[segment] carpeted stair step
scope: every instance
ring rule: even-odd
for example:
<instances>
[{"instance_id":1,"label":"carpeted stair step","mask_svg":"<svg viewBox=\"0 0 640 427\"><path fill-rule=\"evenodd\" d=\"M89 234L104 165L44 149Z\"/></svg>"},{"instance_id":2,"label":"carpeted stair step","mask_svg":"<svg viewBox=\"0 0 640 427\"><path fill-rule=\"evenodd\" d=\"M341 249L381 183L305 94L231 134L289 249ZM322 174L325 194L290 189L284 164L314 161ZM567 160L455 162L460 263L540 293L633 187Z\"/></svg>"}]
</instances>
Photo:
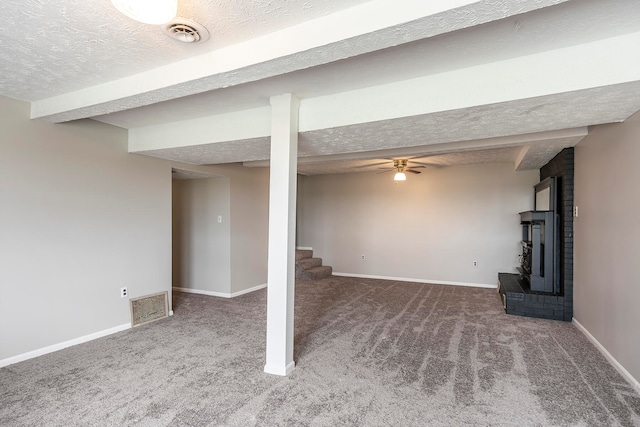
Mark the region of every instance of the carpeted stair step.
<instances>
[{"instance_id":1,"label":"carpeted stair step","mask_svg":"<svg viewBox=\"0 0 640 427\"><path fill-rule=\"evenodd\" d=\"M321 279L332 275L332 267L328 266L322 266L322 259L313 257L313 250L301 249L303 250L296 250L295 257L295 279L312 280Z\"/></svg>"},{"instance_id":2,"label":"carpeted stair step","mask_svg":"<svg viewBox=\"0 0 640 427\"><path fill-rule=\"evenodd\" d=\"M299 278L305 280L315 280L324 278L332 275L332 266L320 266L318 267L314 267L310 269L302 271Z\"/></svg>"},{"instance_id":3,"label":"carpeted stair step","mask_svg":"<svg viewBox=\"0 0 640 427\"><path fill-rule=\"evenodd\" d=\"M309 270L309 269L317 267L322 266L322 259L320 258L305 258L300 260L296 263L296 264L300 266L302 270Z\"/></svg>"},{"instance_id":4,"label":"carpeted stair step","mask_svg":"<svg viewBox=\"0 0 640 427\"><path fill-rule=\"evenodd\" d=\"M307 270L317 267L322 266L322 258L305 258L296 261L295 266L295 276L297 279L302 278L302 273Z\"/></svg>"},{"instance_id":5,"label":"carpeted stair step","mask_svg":"<svg viewBox=\"0 0 640 427\"><path fill-rule=\"evenodd\" d=\"M316 280L331 276L333 270L331 267L322 265L322 258L313 258L313 250L307 249L296 249L296 279L309 280Z\"/></svg>"},{"instance_id":6,"label":"carpeted stair step","mask_svg":"<svg viewBox=\"0 0 640 427\"><path fill-rule=\"evenodd\" d=\"M295 257L296 262L303 259L307 258L311 258L313 254L313 251L311 250L296 250Z\"/></svg>"}]
</instances>

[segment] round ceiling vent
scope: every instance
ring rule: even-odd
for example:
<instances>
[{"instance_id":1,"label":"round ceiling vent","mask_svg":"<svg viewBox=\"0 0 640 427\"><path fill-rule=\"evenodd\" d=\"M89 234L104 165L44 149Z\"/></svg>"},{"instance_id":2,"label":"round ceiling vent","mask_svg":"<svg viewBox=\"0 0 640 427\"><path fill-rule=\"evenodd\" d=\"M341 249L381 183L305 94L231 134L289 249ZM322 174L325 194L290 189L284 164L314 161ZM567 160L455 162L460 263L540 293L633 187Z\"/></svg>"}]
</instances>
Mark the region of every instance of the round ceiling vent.
<instances>
[{"instance_id":1,"label":"round ceiling vent","mask_svg":"<svg viewBox=\"0 0 640 427\"><path fill-rule=\"evenodd\" d=\"M201 43L207 41L209 38L209 33L205 27L193 21L183 18L176 18L165 25L165 31L171 38L184 43Z\"/></svg>"}]
</instances>

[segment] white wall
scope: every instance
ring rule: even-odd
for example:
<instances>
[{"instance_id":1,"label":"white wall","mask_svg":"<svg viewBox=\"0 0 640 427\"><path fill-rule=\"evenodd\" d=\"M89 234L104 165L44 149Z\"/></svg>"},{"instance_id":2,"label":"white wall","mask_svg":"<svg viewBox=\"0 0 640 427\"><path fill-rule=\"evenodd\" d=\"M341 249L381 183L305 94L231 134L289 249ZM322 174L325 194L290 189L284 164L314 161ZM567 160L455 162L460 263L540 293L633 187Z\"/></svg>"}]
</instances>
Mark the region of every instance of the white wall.
<instances>
[{"instance_id":1,"label":"white wall","mask_svg":"<svg viewBox=\"0 0 640 427\"><path fill-rule=\"evenodd\" d=\"M205 179L173 180L173 287L229 294L231 289L230 266L230 181L227 177L214 177ZM218 223L218 216L223 220Z\"/></svg>"},{"instance_id":2,"label":"white wall","mask_svg":"<svg viewBox=\"0 0 640 427\"><path fill-rule=\"evenodd\" d=\"M127 324L130 320L128 299L119 298L120 288L126 286L132 297L171 289L171 176L169 163L127 153L127 134L125 130L88 120L55 125L29 120L29 104L0 97L0 238L0 361L49 346Z\"/></svg>"},{"instance_id":3,"label":"white wall","mask_svg":"<svg viewBox=\"0 0 640 427\"><path fill-rule=\"evenodd\" d=\"M574 318L638 381L640 377L640 229L638 222L640 207L640 192L638 188L640 181L640 112L623 123L599 126L591 130L589 136L577 145L575 151L575 204L578 208L579 216L574 219Z\"/></svg>"},{"instance_id":4,"label":"white wall","mask_svg":"<svg viewBox=\"0 0 640 427\"><path fill-rule=\"evenodd\" d=\"M334 272L449 282L497 285L497 272L513 272L517 263L521 233L518 212L533 209L533 186L540 180L538 171L514 172L512 163L461 166L424 169L420 175L409 174L406 182L395 184L392 173L382 174L366 173L308 176L301 180L298 210L298 245L313 247L315 256L322 257L326 265L332 265ZM478 260L478 268L472 266L474 260Z\"/></svg>"}]
</instances>

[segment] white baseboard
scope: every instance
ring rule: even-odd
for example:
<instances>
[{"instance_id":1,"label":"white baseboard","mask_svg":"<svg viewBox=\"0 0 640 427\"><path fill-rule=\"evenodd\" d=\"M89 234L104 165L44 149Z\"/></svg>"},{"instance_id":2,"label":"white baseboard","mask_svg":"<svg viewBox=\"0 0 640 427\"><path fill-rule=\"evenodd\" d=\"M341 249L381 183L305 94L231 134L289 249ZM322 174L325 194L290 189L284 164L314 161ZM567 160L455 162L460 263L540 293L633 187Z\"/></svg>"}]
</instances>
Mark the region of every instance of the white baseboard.
<instances>
[{"instance_id":1,"label":"white baseboard","mask_svg":"<svg viewBox=\"0 0 640 427\"><path fill-rule=\"evenodd\" d=\"M489 284L471 283L435 280L431 280L410 278L393 277L385 276L369 275L357 274L345 273L333 272L332 274L336 276L352 277L372 279L390 280L399 281L422 283L457 286L461 286L496 289L498 284Z\"/></svg>"},{"instance_id":2,"label":"white baseboard","mask_svg":"<svg viewBox=\"0 0 640 427\"><path fill-rule=\"evenodd\" d=\"M0 360L0 368L40 356L60 350L69 347L80 344L99 338L132 328L131 327L131 323L127 323L122 325L94 333L56 344L11 357Z\"/></svg>"},{"instance_id":3,"label":"white baseboard","mask_svg":"<svg viewBox=\"0 0 640 427\"><path fill-rule=\"evenodd\" d=\"M609 362L635 389L640 394L640 383L618 362L598 340L582 325L573 317L572 323L576 326L578 330L582 332L594 345L604 356Z\"/></svg>"},{"instance_id":4,"label":"white baseboard","mask_svg":"<svg viewBox=\"0 0 640 427\"><path fill-rule=\"evenodd\" d=\"M171 288L175 291L194 294L204 295L225 298L232 298L252 292L262 289L266 288L268 284L264 284L258 285L251 288L240 291L233 293L226 293L210 291L194 289L189 288L175 287Z\"/></svg>"},{"instance_id":5,"label":"white baseboard","mask_svg":"<svg viewBox=\"0 0 640 427\"><path fill-rule=\"evenodd\" d=\"M299 250L313 250L313 248L311 247L297 246L296 249Z\"/></svg>"},{"instance_id":6,"label":"white baseboard","mask_svg":"<svg viewBox=\"0 0 640 427\"><path fill-rule=\"evenodd\" d=\"M240 291L230 294L231 298L235 297L249 293L262 289L266 288L267 286L267 282L263 284L259 285Z\"/></svg>"}]
</instances>

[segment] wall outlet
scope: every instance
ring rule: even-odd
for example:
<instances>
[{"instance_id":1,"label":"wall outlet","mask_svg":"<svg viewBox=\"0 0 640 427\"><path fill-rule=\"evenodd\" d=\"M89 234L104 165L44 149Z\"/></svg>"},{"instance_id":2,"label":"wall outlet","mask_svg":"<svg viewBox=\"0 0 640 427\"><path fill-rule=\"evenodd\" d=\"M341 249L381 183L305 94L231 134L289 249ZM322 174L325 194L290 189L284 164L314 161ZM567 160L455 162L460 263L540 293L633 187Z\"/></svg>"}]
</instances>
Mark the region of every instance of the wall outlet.
<instances>
[{"instance_id":1,"label":"wall outlet","mask_svg":"<svg viewBox=\"0 0 640 427\"><path fill-rule=\"evenodd\" d=\"M578 217L578 206L574 206L574 217Z\"/></svg>"},{"instance_id":2,"label":"wall outlet","mask_svg":"<svg viewBox=\"0 0 640 427\"><path fill-rule=\"evenodd\" d=\"M364 261L366 260L366 256L364 255L365 254L361 255L361 260Z\"/></svg>"},{"instance_id":3,"label":"wall outlet","mask_svg":"<svg viewBox=\"0 0 640 427\"><path fill-rule=\"evenodd\" d=\"M478 267L478 261L474 260L473 263L473 267L476 268Z\"/></svg>"},{"instance_id":4,"label":"wall outlet","mask_svg":"<svg viewBox=\"0 0 640 427\"><path fill-rule=\"evenodd\" d=\"M121 288L121 292L120 294L121 298L126 298L128 295L128 291L127 287L123 287Z\"/></svg>"},{"instance_id":5,"label":"wall outlet","mask_svg":"<svg viewBox=\"0 0 640 427\"><path fill-rule=\"evenodd\" d=\"M217 219L218 223L222 223L222 215L218 215Z\"/></svg>"}]
</instances>

